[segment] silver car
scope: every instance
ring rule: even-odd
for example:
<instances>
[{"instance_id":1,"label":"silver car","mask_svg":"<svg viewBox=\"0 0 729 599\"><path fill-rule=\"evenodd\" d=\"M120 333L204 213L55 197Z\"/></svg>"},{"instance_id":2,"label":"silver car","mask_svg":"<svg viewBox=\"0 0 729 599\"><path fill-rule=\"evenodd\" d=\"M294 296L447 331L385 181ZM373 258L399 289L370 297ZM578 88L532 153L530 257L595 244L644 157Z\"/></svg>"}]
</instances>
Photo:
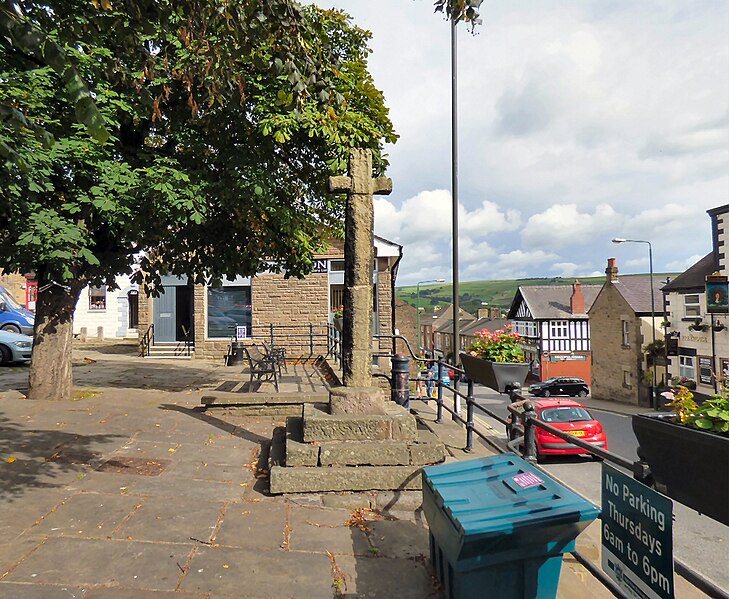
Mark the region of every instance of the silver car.
<instances>
[{"instance_id":1,"label":"silver car","mask_svg":"<svg viewBox=\"0 0 729 599\"><path fill-rule=\"evenodd\" d=\"M3 330L0 330L0 365L6 365L15 362L25 362L31 360L33 338L29 336Z\"/></svg>"}]
</instances>

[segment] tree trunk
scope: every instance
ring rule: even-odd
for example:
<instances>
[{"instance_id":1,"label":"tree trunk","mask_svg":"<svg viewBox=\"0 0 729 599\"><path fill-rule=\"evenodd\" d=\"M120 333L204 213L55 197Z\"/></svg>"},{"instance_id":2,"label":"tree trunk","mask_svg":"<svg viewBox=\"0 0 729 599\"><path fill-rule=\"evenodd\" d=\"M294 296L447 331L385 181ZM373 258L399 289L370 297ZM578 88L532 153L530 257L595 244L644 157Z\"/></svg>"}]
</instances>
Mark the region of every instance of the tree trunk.
<instances>
[{"instance_id":1,"label":"tree trunk","mask_svg":"<svg viewBox=\"0 0 729 599\"><path fill-rule=\"evenodd\" d=\"M39 286L36 308L33 352L29 375L29 400L47 400L68 401L72 399L73 380L72 373L73 315L80 291L86 285L79 281L72 281L69 291L58 285L51 285L41 291L43 284Z\"/></svg>"}]
</instances>

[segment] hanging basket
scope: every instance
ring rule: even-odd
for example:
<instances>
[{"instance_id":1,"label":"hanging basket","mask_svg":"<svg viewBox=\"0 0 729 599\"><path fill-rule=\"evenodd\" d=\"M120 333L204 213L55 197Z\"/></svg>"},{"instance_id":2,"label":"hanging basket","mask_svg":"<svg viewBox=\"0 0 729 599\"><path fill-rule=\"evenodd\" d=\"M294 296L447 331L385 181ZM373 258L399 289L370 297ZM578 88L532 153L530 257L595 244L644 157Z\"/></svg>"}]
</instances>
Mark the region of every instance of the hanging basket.
<instances>
[{"instance_id":1,"label":"hanging basket","mask_svg":"<svg viewBox=\"0 0 729 599\"><path fill-rule=\"evenodd\" d=\"M467 377L476 382L502 393L506 391L506 387L516 383L523 385L529 370L529 363L508 363L494 362L475 357L469 354L461 353L460 358Z\"/></svg>"},{"instance_id":2,"label":"hanging basket","mask_svg":"<svg viewBox=\"0 0 729 599\"><path fill-rule=\"evenodd\" d=\"M336 330L341 334L343 330L343 317L336 317L333 319L333 323Z\"/></svg>"},{"instance_id":3,"label":"hanging basket","mask_svg":"<svg viewBox=\"0 0 729 599\"><path fill-rule=\"evenodd\" d=\"M637 452L642 464L647 464L652 478L641 482L652 483L663 493L701 513L729 526L729 436L698 430L690 427L674 423L675 413L649 413L632 415L632 427L639 445Z\"/></svg>"}]
</instances>

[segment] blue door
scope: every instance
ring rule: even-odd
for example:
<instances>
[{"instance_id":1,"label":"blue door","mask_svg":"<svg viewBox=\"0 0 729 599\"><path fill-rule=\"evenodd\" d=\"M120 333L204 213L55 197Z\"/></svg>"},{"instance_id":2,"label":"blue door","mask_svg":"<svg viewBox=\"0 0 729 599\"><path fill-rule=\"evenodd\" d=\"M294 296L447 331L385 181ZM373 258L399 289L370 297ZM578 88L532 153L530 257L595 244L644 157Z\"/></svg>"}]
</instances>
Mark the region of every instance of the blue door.
<instances>
[{"instance_id":1,"label":"blue door","mask_svg":"<svg viewBox=\"0 0 729 599\"><path fill-rule=\"evenodd\" d=\"M155 340L160 342L171 341L176 341L176 286L168 286L163 289L159 297L154 299L153 316Z\"/></svg>"}]
</instances>

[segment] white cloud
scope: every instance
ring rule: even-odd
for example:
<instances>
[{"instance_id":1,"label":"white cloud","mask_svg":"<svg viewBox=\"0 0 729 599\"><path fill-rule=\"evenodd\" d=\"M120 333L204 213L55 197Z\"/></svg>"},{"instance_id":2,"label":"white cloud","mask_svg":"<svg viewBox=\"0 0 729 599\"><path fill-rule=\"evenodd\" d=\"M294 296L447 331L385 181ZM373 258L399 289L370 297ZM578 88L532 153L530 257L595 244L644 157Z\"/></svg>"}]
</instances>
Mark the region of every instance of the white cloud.
<instances>
[{"instance_id":1,"label":"white cloud","mask_svg":"<svg viewBox=\"0 0 729 599\"><path fill-rule=\"evenodd\" d=\"M529 218L522 232L522 239L527 247L537 247L541 246L558 247L569 245L582 245L592 242L595 235L602 234L607 235L607 231L611 230L621 219L612 207L606 204L598 205L592 214L585 212L580 212L576 204L558 204L550 207L545 211L534 215Z\"/></svg>"},{"instance_id":2,"label":"white cloud","mask_svg":"<svg viewBox=\"0 0 729 599\"><path fill-rule=\"evenodd\" d=\"M729 59L729 3L672 1L621 2L553 0L547 3L529 2L483 3L484 24L477 36L459 32L459 158L461 279L498 278L510 268L526 276L573 272L601 274L608 254L645 272L645 248L635 244L612 247L610 237L646 239L653 243L655 271L677 270L693 256L704 256L711 244L707 209L727 203L729 184ZM395 2L383 0L320 0L317 4L341 7L354 15L356 23L374 32L370 65L377 86L383 90L400 140L389 151L394 193L386 199L377 198L377 232L405 245L398 282L450 275L451 259L449 27L428 2ZM539 251L555 257L552 263L518 258Z\"/></svg>"},{"instance_id":3,"label":"white cloud","mask_svg":"<svg viewBox=\"0 0 729 599\"><path fill-rule=\"evenodd\" d=\"M673 261L666 264L667 270L674 272L681 273L683 272L695 264L706 255L694 255L685 259Z\"/></svg>"}]
</instances>

